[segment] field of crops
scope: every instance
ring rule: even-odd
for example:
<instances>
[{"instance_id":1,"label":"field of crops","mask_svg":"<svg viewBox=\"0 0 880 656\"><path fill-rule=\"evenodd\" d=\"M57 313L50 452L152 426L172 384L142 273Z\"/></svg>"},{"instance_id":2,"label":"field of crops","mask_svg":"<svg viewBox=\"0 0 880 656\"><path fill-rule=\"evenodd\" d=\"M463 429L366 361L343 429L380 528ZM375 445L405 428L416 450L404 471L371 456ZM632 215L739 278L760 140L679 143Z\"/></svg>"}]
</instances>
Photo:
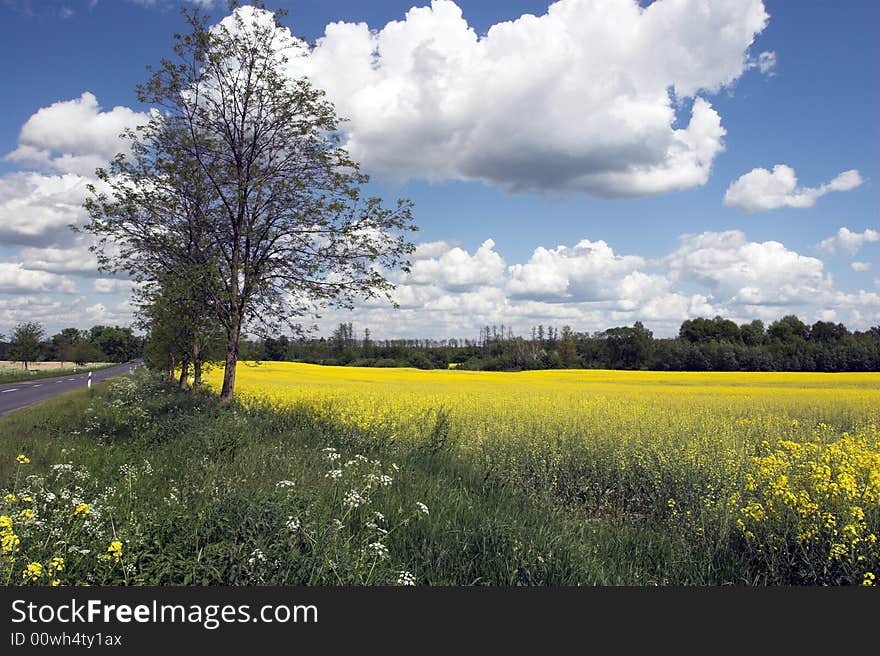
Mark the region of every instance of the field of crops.
<instances>
[{"instance_id":1,"label":"field of crops","mask_svg":"<svg viewBox=\"0 0 880 656\"><path fill-rule=\"evenodd\" d=\"M510 373L326 367L291 363L241 364L237 375L240 394L252 403L301 407L381 442L456 451L491 476L528 494L577 509L587 517L613 516L667 522L710 552L732 548L749 563L758 580L822 583L870 583L880 566L880 374L674 373L574 370Z\"/></svg>"},{"instance_id":2,"label":"field of crops","mask_svg":"<svg viewBox=\"0 0 880 656\"><path fill-rule=\"evenodd\" d=\"M212 393L189 394L148 370L0 417L0 585L566 585L875 584L880 564L880 374L772 374L557 371L514 373L337 368L287 363L240 364L236 404L224 408ZM218 388L222 371L210 371L208 384Z\"/></svg>"}]
</instances>

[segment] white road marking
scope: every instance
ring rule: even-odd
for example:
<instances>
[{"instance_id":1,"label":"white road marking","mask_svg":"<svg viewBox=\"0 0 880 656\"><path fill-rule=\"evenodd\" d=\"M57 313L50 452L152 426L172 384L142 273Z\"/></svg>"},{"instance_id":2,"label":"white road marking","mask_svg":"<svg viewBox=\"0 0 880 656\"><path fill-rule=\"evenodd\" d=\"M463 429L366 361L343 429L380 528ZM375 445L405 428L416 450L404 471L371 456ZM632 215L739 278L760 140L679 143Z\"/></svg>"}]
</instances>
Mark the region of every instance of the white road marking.
<instances>
[{"instance_id":1,"label":"white road marking","mask_svg":"<svg viewBox=\"0 0 880 656\"><path fill-rule=\"evenodd\" d=\"M0 391L0 393L7 393L11 392L18 391L19 388L12 388L14 389L9 389Z\"/></svg>"},{"instance_id":2,"label":"white road marking","mask_svg":"<svg viewBox=\"0 0 880 656\"><path fill-rule=\"evenodd\" d=\"M33 387L39 387L43 384L35 384L33 385L31 386Z\"/></svg>"}]
</instances>

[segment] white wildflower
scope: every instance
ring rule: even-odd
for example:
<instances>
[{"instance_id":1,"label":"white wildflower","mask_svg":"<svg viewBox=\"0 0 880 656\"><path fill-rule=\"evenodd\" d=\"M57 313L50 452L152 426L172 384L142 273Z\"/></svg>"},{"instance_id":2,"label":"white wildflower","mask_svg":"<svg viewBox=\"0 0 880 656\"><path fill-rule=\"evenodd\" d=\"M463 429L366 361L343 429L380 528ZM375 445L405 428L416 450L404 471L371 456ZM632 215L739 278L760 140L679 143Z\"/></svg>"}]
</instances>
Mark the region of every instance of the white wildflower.
<instances>
[{"instance_id":1,"label":"white wildflower","mask_svg":"<svg viewBox=\"0 0 880 656\"><path fill-rule=\"evenodd\" d=\"M298 531L301 527L301 523L300 519L289 515L286 525L287 529L293 532Z\"/></svg>"},{"instance_id":2,"label":"white wildflower","mask_svg":"<svg viewBox=\"0 0 880 656\"><path fill-rule=\"evenodd\" d=\"M335 480L341 478L343 473L341 469L332 469L325 474L325 478L329 478Z\"/></svg>"},{"instance_id":3,"label":"white wildflower","mask_svg":"<svg viewBox=\"0 0 880 656\"><path fill-rule=\"evenodd\" d=\"M423 503L421 502L416 502L416 506L419 512L423 513L425 515L429 515L429 510L427 506Z\"/></svg>"},{"instance_id":4,"label":"white wildflower","mask_svg":"<svg viewBox=\"0 0 880 656\"><path fill-rule=\"evenodd\" d=\"M403 586L412 586L416 585L415 578L413 574L407 571L400 571L398 577L397 584Z\"/></svg>"},{"instance_id":5,"label":"white wildflower","mask_svg":"<svg viewBox=\"0 0 880 656\"><path fill-rule=\"evenodd\" d=\"M375 555L381 558L387 557L389 553L388 549L383 543L379 542L373 542L368 545L368 549L372 551Z\"/></svg>"},{"instance_id":6,"label":"white wildflower","mask_svg":"<svg viewBox=\"0 0 880 656\"><path fill-rule=\"evenodd\" d=\"M358 508L369 501L361 495L357 490L351 490L344 496L343 502L346 506L352 509Z\"/></svg>"},{"instance_id":7,"label":"white wildflower","mask_svg":"<svg viewBox=\"0 0 880 656\"><path fill-rule=\"evenodd\" d=\"M253 565L258 562L262 563L266 561L266 557L264 553L259 549L255 549L251 554L248 560L248 565Z\"/></svg>"},{"instance_id":8,"label":"white wildflower","mask_svg":"<svg viewBox=\"0 0 880 656\"><path fill-rule=\"evenodd\" d=\"M282 489L285 488L291 488L295 486L295 482L291 480L285 480L287 479L276 482L276 488Z\"/></svg>"}]
</instances>

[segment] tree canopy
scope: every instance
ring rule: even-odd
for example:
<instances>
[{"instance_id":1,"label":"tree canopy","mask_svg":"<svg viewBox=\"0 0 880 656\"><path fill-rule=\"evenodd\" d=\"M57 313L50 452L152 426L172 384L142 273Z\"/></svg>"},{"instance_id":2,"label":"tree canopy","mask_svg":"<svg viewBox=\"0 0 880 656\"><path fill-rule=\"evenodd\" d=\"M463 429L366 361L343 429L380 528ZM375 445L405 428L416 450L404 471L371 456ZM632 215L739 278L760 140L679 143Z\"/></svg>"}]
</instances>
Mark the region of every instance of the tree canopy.
<instances>
[{"instance_id":1,"label":"tree canopy","mask_svg":"<svg viewBox=\"0 0 880 656\"><path fill-rule=\"evenodd\" d=\"M108 169L97 172L102 184L93 186L86 205L92 220L84 229L96 235L101 265L108 270L123 269L160 295L188 280L204 294L195 304L223 328L225 338L224 377L221 400L228 402L233 398L240 339L244 329L269 335L285 325L291 328L328 306L351 307L356 299L387 295L393 287L386 271L408 267L407 257L414 248L405 235L414 228L411 202L402 199L388 209L378 197L365 197L361 191L369 179L343 148L335 108L308 79L292 77L287 64L306 50L269 11L241 6L219 24L211 26L200 11L186 12L190 32L176 36L173 58L163 59L138 91L139 100L156 108L148 125L128 133L131 155L119 155Z\"/></svg>"}]
</instances>

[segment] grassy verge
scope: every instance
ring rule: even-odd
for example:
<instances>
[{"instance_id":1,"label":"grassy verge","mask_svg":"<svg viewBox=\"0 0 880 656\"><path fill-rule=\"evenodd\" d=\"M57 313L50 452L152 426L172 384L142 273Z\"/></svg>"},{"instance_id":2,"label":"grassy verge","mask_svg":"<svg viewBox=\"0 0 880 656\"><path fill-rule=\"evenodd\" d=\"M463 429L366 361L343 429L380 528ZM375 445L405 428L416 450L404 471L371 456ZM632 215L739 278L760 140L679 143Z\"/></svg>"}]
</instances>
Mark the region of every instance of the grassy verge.
<instances>
[{"instance_id":1,"label":"grassy verge","mask_svg":"<svg viewBox=\"0 0 880 656\"><path fill-rule=\"evenodd\" d=\"M118 363L101 363L99 364L77 367L53 369L49 370L31 370L0 368L0 384L44 379L92 371L96 371L114 366Z\"/></svg>"},{"instance_id":2,"label":"grassy verge","mask_svg":"<svg viewBox=\"0 0 880 656\"><path fill-rule=\"evenodd\" d=\"M555 481L543 486L521 477L526 455L500 451L490 459L467 456L437 425L436 438L417 442L377 438L302 407L282 409L252 405L221 409L212 395L186 396L141 371L135 379L120 379L66 395L0 419L0 517L3 548L0 576L4 584L290 585L385 584L480 585L704 584L793 582L778 573L790 571L755 555L732 522L664 503L656 512L642 512L638 504L602 504Z\"/></svg>"}]
</instances>

